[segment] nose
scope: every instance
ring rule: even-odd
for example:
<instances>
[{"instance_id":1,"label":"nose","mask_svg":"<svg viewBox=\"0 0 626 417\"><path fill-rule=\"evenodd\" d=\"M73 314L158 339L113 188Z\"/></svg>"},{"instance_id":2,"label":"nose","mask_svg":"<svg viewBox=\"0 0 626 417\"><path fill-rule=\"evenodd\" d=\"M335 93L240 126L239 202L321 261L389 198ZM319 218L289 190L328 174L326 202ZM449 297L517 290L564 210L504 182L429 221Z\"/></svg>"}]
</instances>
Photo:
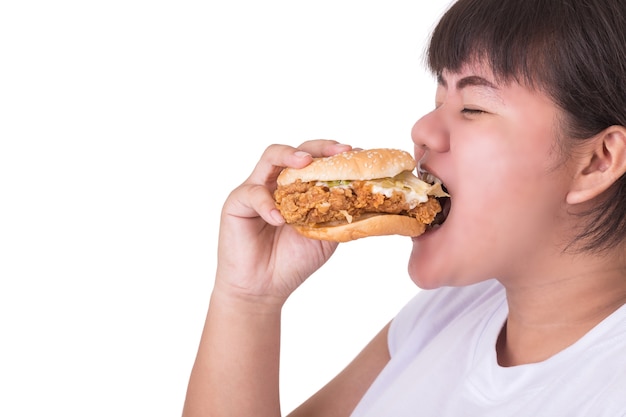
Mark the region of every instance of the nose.
<instances>
[{"instance_id":1,"label":"nose","mask_svg":"<svg viewBox=\"0 0 626 417\"><path fill-rule=\"evenodd\" d=\"M411 136L415 146L415 157L418 159L428 150L435 152L445 152L449 150L449 135L441 113L441 108L438 108L420 118L414 125L411 132Z\"/></svg>"}]
</instances>

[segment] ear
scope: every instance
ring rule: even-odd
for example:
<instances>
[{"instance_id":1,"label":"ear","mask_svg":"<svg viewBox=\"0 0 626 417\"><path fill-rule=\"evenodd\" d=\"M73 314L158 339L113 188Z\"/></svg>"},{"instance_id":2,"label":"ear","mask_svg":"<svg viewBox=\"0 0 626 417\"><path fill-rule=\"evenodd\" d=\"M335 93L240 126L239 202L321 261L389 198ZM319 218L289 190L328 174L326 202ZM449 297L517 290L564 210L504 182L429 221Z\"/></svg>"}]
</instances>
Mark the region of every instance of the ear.
<instances>
[{"instance_id":1,"label":"ear","mask_svg":"<svg viewBox=\"0 0 626 417\"><path fill-rule=\"evenodd\" d=\"M589 200L599 195L606 190L626 172L626 126L611 126L590 140L590 146L586 147L584 153L577 166L571 189L567 196L567 204L578 204Z\"/></svg>"}]
</instances>

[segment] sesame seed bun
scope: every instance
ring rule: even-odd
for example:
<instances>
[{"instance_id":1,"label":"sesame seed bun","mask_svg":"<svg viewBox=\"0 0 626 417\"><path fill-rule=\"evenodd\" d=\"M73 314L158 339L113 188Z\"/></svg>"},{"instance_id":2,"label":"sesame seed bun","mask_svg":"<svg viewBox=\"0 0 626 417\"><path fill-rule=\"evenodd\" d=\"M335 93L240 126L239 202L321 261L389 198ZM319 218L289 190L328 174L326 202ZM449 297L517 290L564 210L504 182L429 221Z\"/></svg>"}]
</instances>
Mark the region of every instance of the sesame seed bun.
<instances>
[{"instance_id":1,"label":"sesame seed bun","mask_svg":"<svg viewBox=\"0 0 626 417\"><path fill-rule=\"evenodd\" d=\"M403 171L412 171L416 165L414 158L407 152L400 149L384 149L354 150L322 158L317 158L309 165L301 169L293 169L287 168L282 171L277 180L278 185L286 185L294 182L299 179L303 182L316 181L351 180L368 180L378 178L392 177Z\"/></svg>"},{"instance_id":2,"label":"sesame seed bun","mask_svg":"<svg viewBox=\"0 0 626 417\"><path fill-rule=\"evenodd\" d=\"M339 242L345 242L371 236L398 235L415 237L423 234L442 209L437 197L444 195L439 187L423 182L412 173L416 166L416 160L407 152L395 149L380 148L365 150L354 150L322 158L317 158L309 165L301 169L284 168L277 179L278 187L274 194L277 206L287 222L301 234L309 238ZM382 182L387 188L381 187ZM341 184L328 184L337 182Z\"/></svg>"}]
</instances>

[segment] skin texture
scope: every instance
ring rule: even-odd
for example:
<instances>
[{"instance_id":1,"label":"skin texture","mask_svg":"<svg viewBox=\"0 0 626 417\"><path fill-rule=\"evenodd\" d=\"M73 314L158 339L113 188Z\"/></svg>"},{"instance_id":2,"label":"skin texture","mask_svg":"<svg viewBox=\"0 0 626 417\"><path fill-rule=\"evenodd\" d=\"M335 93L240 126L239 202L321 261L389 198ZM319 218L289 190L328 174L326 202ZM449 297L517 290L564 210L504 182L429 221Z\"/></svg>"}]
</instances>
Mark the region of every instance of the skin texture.
<instances>
[{"instance_id":1,"label":"skin texture","mask_svg":"<svg viewBox=\"0 0 626 417\"><path fill-rule=\"evenodd\" d=\"M444 74L436 94L436 109L418 121L411 132L417 148L417 158L423 153L421 165L442 179L452 197L452 208L444 226L429 238L415 240L410 270L411 276L421 286L427 288L448 285L468 284L490 276L504 277L524 271L529 263L551 263L571 237L569 223L554 221L555 212L562 216L568 208L565 202L572 173L570 166L559 166L560 158L555 149L555 136L559 114L553 104L544 96L515 84L505 87L495 87L488 71L468 68L460 74ZM490 254L488 263L483 254ZM537 250L540 245L547 250Z\"/></svg>"},{"instance_id":2,"label":"skin texture","mask_svg":"<svg viewBox=\"0 0 626 417\"><path fill-rule=\"evenodd\" d=\"M566 159L558 148L560 110L542 93L517 84L497 85L486 67L467 67L455 73L443 71L437 92L435 110L418 120L412 131L416 159L421 159L421 166L442 179L452 197L452 208L444 226L414 239L408 267L410 277L422 288L435 288L446 285L466 285L497 276L506 289L510 314L497 346L499 362L503 367L542 361L570 345L626 301L626 265L624 244L602 254L566 251L581 223L579 213L626 171L626 129L614 126L599 134ZM230 416L237 415L280 416L278 377L281 307L290 294L331 256L336 248L335 243L305 239L284 223L271 198L281 167L302 167L311 162L311 156L327 156L351 148L333 141L320 140L303 143L298 149L282 145L269 146L249 178L226 199L222 215L216 279L205 326L188 389L183 416ZM345 370L290 415L295 416L347 416L389 359L386 326Z\"/></svg>"},{"instance_id":3,"label":"skin texture","mask_svg":"<svg viewBox=\"0 0 626 417\"><path fill-rule=\"evenodd\" d=\"M442 179L452 196L452 207L446 223L435 233L415 238L409 265L409 275L421 288L434 288L444 285L466 285L480 281L487 277L497 277L506 288L510 315L497 347L501 365L516 365L544 360L573 343L603 319L622 305L626 299L624 245L602 255L568 251L567 247L579 229L581 220L574 214L584 211L592 201L624 172L624 127L613 127L601 133L566 161L558 149L560 110L542 93L517 84L496 85L489 71L479 67L466 67L458 73L443 72L436 95L436 109L418 121L412 131L417 157L422 156L421 166Z\"/></svg>"}]
</instances>

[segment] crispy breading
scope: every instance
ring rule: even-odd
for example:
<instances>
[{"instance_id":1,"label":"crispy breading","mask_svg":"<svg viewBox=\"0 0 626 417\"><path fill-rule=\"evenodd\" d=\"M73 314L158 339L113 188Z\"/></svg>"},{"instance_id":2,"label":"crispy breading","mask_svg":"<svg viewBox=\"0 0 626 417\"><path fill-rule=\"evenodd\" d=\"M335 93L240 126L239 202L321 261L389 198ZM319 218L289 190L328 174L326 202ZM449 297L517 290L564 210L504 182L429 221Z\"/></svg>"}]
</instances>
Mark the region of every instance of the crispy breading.
<instances>
[{"instance_id":1,"label":"crispy breading","mask_svg":"<svg viewBox=\"0 0 626 417\"><path fill-rule=\"evenodd\" d=\"M428 201L411 209L402 192L394 192L388 199L385 195L378 193L372 193L372 185L364 181L353 181L349 187L345 186L329 187L312 182L297 181L285 186L278 187L274 193L277 207L281 212L287 223L294 224L310 225L338 221L352 221L361 216L372 213L383 213L407 215L416 218L425 224L430 224L441 210L441 206L435 197L430 196Z\"/></svg>"}]
</instances>

